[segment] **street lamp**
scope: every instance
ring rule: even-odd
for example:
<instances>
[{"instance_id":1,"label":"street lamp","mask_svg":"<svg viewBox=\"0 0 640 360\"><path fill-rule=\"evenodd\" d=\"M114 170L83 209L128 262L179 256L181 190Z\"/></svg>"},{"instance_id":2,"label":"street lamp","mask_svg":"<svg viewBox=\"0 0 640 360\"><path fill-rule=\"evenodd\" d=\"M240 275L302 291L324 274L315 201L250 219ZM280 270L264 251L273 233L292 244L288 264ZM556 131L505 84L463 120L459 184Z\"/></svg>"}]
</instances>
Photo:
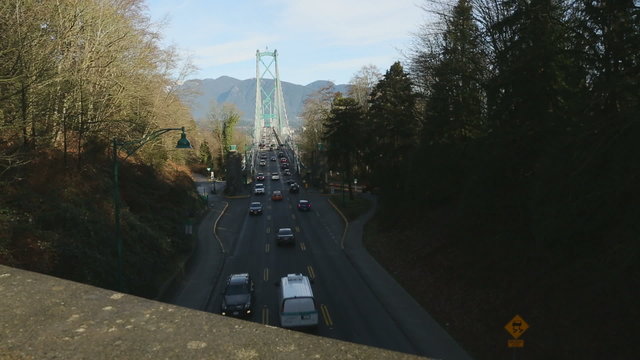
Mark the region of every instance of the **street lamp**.
<instances>
[{"instance_id":1,"label":"street lamp","mask_svg":"<svg viewBox=\"0 0 640 360\"><path fill-rule=\"evenodd\" d=\"M213 185L213 187L211 189L211 193L216 194L215 185L215 183L214 172L210 170L213 168L208 167L207 170L209 172L210 176L210 181Z\"/></svg>"},{"instance_id":2,"label":"street lamp","mask_svg":"<svg viewBox=\"0 0 640 360\"><path fill-rule=\"evenodd\" d=\"M186 137L185 128L166 128L157 130L145 136L141 139L132 141L121 141L114 137L112 144L113 146L113 163L114 185L114 212L115 238L117 246L118 266L118 286L120 291L124 291L123 270L123 246L120 234L120 206L119 183L119 171L118 150L120 149L126 152L125 160L136 152L140 148L147 143L156 139L162 135L171 131L181 131L181 137L177 143L176 148L181 149L191 149L192 147L189 141Z\"/></svg>"},{"instance_id":3,"label":"street lamp","mask_svg":"<svg viewBox=\"0 0 640 360\"><path fill-rule=\"evenodd\" d=\"M252 159L248 159L249 150L252 148L245 143L244 146L244 161L245 165L244 172L244 182L246 186L248 183L248 177L250 174L253 178L252 166L251 168Z\"/></svg>"}]
</instances>

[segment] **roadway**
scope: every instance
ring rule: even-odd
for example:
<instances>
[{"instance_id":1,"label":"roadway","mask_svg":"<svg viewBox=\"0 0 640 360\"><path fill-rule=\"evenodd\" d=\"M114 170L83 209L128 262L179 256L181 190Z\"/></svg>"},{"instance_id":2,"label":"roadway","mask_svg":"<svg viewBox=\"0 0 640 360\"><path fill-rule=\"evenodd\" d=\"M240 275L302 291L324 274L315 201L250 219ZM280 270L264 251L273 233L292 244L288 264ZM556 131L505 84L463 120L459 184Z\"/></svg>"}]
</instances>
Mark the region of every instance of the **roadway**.
<instances>
[{"instance_id":1,"label":"roadway","mask_svg":"<svg viewBox=\"0 0 640 360\"><path fill-rule=\"evenodd\" d=\"M225 280L229 274L249 272L256 283L256 302L254 306L254 314L249 320L275 326L279 326L276 282L283 276L292 273L301 273L313 280L313 288L320 314L320 324L313 334L409 353L417 353L352 266L340 246L344 225L342 220L323 195L307 193L303 188L298 194L291 194L280 167L280 162L267 160L266 166L257 166L257 171L265 173L265 195L253 195L249 198L236 201L232 204L244 209L243 214L234 219L243 224L235 241L225 241L229 246L222 274L206 311L219 312ZM297 240L294 247L276 246L275 234L280 227L291 227L294 231ZM250 201L259 201L263 203L263 215L249 215L247 210ZM312 211L302 212L297 210L298 199L309 199L312 203ZM271 201L271 192L279 189L284 195L284 201ZM271 180L269 174L275 172L280 174L281 180ZM275 151L268 151L270 158Z\"/></svg>"},{"instance_id":2,"label":"roadway","mask_svg":"<svg viewBox=\"0 0 640 360\"><path fill-rule=\"evenodd\" d=\"M194 254L196 259L186 279L178 288L171 303L219 314L225 280L232 273L250 273L256 285L255 299L253 315L246 320L279 327L276 281L290 273L301 273L313 280L313 289L319 312L319 326L310 332L316 335L407 353L422 355L434 355L420 346L419 342L430 342L423 337L417 340L408 333L414 331L398 323L398 316L393 316L387 309L389 301L394 301L394 288L382 284L382 290L372 291L371 282L378 281L369 274L362 276L363 268L354 266L353 260L341 245L345 222L321 193L301 189L299 194L291 194L280 167L280 161L270 161L270 157L276 155L277 151L267 151L268 158L265 166L258 166L259 156L255 157L255 171L265 173L265 195L257 195L241 198L211 201L212 212L204 219L199 234L202 244L198 246L205 254ZM294 247L280 247L276 245L275 234L280 227L291 227L294 231L297 240ZM263 215L249 215L248 209L250 201L260 201L263 205ZM311 200L312 208L310 212L299 212L296 206L299 199ZM284 196L283 201L271 201L271 192L281 190ZM217 237L212 230L214 219L224 213L216 229ZM211 250L212 244L223 248L221 262L219 254ZM274 172L280 173L281 180L271 180L269 175ZM200 179L199 186L206 189L206 179ZM398 297L407 296L402 289ZM454 356L447 358L466 358L464 353L462 357ZM422 329L424 323L416 326ZM381 297L380 292L388 293Z\"/></svg>"}]
</instances>

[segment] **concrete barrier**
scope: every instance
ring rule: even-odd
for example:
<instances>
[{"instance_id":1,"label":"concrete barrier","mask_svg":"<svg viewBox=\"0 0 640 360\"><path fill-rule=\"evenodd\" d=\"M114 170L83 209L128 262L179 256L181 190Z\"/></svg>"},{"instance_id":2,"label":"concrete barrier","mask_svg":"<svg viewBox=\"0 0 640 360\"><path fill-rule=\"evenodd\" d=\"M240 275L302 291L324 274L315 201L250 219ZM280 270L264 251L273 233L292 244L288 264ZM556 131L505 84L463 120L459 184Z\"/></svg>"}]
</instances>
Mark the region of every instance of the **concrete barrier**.
<instances>
[{"instance_id":1,"label":"concrete barrier","mask_svg":"<svg viewBox=\"0 0 640 360\"><path fill-rule=\"evenodd\" d=\"M286 359L417 359L421 357L306 334L179 307L36 273L0 265L0 360L25 359Z\"/></svg>"}]
</instances>

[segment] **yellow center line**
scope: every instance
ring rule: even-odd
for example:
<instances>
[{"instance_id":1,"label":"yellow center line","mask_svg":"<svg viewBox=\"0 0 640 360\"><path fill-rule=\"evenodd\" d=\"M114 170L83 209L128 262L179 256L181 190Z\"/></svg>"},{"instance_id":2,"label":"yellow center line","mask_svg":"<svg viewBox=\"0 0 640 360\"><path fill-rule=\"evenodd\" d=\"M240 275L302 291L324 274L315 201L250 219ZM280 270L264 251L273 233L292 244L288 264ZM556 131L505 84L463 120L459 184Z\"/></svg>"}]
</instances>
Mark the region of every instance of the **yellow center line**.
<instances>
[{"instance_id":1,"label":"yellow center line","mask_svg":"<svg viewBox=\"0 0 640 360\"><path fill-rule=\"evenodd\" d=\"M296 231L296 232L300 232L300 228L297 226L295 227Z\"/></svg>"},{"instance_id":2,"label":"yellow center line","mask_svg":"<svg viewBox=\"0 0 640 360\"><path fill-rule=\"evenodd\" d=\"M302 251L305 251L306 250L306 246L305 246L304 242L300 242L300 247Z\"/></svg>"},{"instance_id":3,"label":"yellow center line","mask_svg":"<svg viewBox=\"0 0 640 360\"><path fill-rule=\"evenodd\" d=\"M262 309L262 324L263 324L267 325L269 321L269 311L267 306L265 304Z\"/></svg>"},{"instance_id":4,"label":"yellow center line","mask_svg":"<svg viewBox=\"0 0 640 360\"><path fill-rule=\"evenodd\" d=\"M330 315L327 307L323 304L321 304L321 311L326 325L329 326L333 326L333 322Z\"/></svg>"},{"instance_id":5,"label":"yellow center line","mask_svg":"<svg viewBox=\"0 0 640 360\"><path fill-rule=\"evenodd\" d=\"M267 227L266 229L266 233L269 234L270 232L270 227Z\"/></svg>"},{"instance_id":6,"label":"yellow center line","mask_svg":"<svg viewBox=\"0 0 640 360\"><path fill-rule=\"evenodd\" d=\"M265 268L263 272L263 277L264 281L268 281L269 277L269 269L267 268Z\"/></svg>"},{"instance_id":7,"label":"yellow center line","mask_svg":"<svg viewBox=\"0 0 640 360\"><path fill-rule=\"evenodd\" d=\"M270 245L271 244L267 243L265 245L265 251L267 254L270 250Z\"/></svg>"},{"instance_id":8,"label":"yellow center line","mask_svg":"<svg viewBox=\"0 0 640 360\"><path fill-rule=\"evenodd\" d=\"M310 280L311 279L315 279L315 273L313 267L310 265L308 265L307 268Z\"/></svg>"}]
</instances>

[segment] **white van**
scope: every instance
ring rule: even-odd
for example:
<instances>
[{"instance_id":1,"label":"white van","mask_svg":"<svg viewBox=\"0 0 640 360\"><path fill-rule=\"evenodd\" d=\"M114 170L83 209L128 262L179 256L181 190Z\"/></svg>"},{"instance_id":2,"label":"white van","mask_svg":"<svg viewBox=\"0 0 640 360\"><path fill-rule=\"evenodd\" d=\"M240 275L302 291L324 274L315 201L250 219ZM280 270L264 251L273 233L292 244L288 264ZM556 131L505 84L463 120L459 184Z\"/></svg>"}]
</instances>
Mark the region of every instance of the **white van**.
<instances>
[{"instance_id":1,"label":"white van","mask_svg":"<svg viewBox=\"0 0 640 360\"><path fill-rule=\"evenodd\" d=\"M304 327L316 327L318 324L318 312L309 279L301 274L289 274L285 277L282 277L280 282L279 303L280 324L283 328Z\"/></svg>"}]
</instances>

